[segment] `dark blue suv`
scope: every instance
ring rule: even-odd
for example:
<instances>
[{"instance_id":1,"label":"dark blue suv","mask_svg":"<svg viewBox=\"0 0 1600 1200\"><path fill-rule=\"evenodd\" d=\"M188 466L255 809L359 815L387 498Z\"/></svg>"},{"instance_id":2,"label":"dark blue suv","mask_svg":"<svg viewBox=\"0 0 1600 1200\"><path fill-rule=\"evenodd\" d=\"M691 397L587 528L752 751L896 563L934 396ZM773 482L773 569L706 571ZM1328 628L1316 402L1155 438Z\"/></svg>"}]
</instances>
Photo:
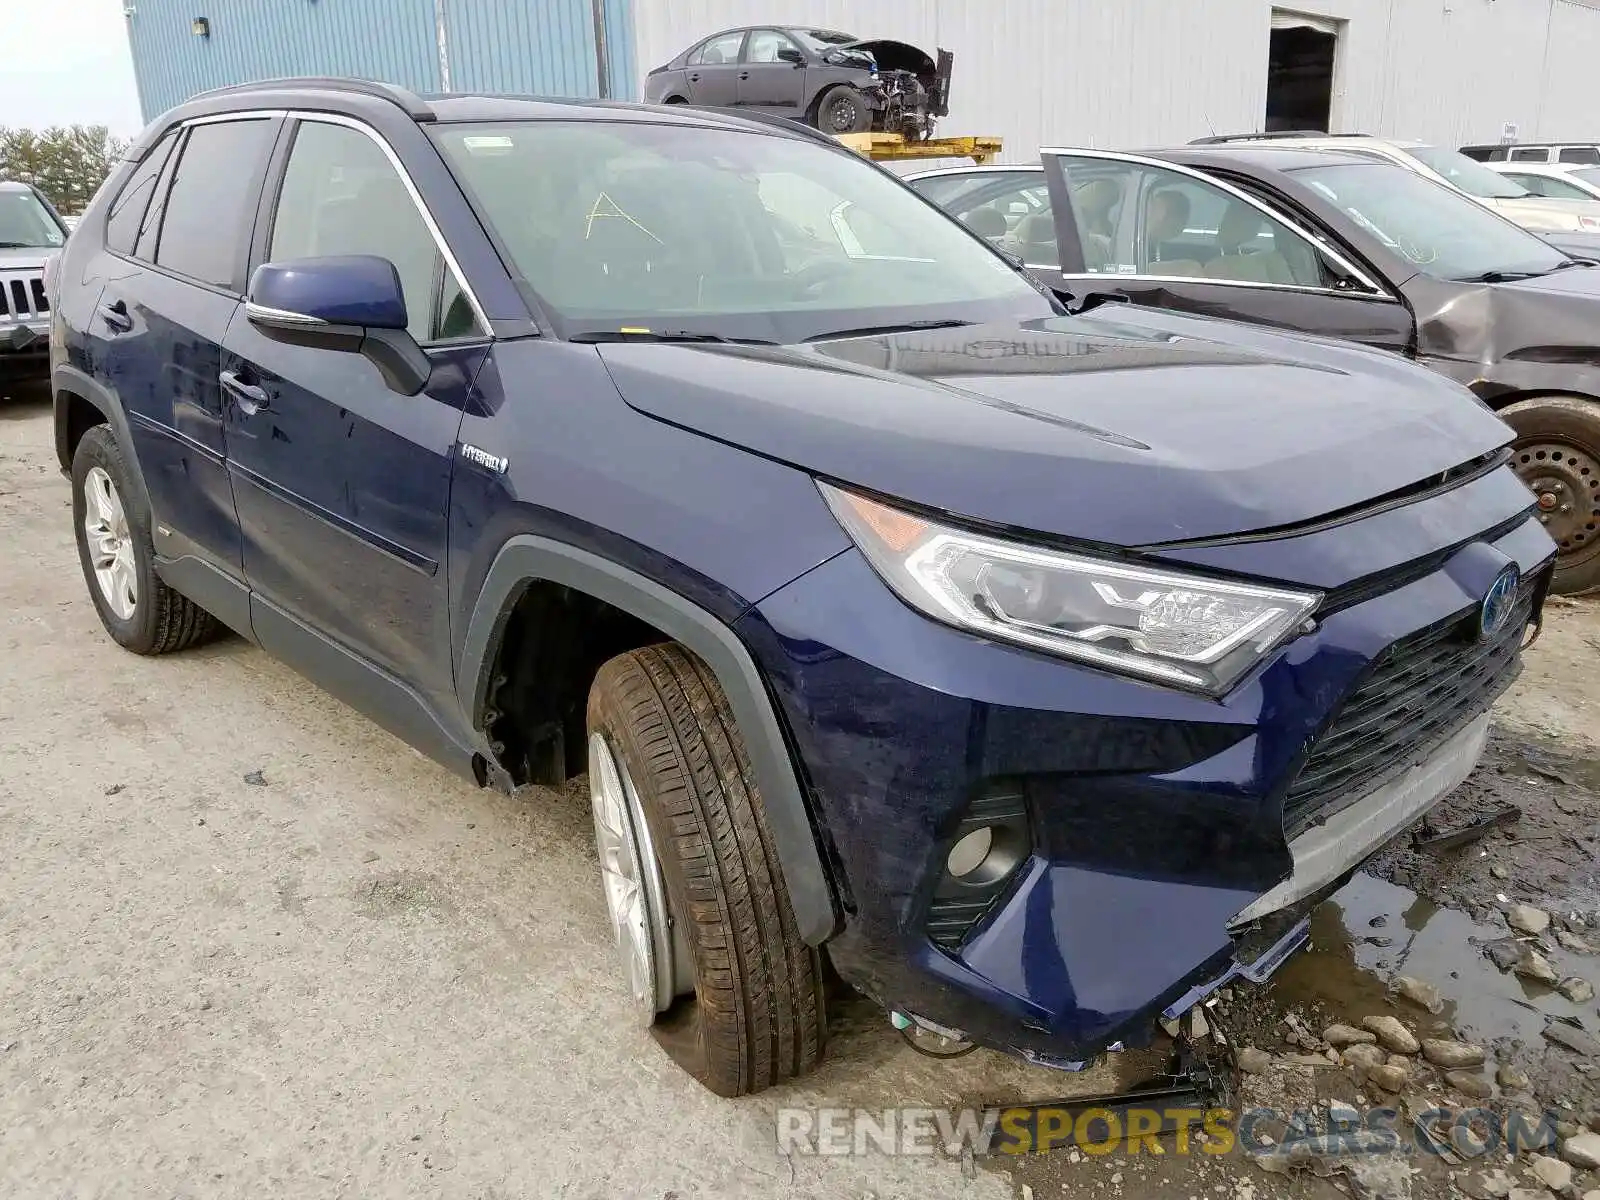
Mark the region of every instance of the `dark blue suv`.
<instances>
[{"instance_id":1,"label":"dark blue suv","mask_svg":"<svg viewBox=\"0 0 1600 1200\"><path fill-rule=\"evenodd\" d=\"M1460 387L1379 352L1110 302L1074 315L980 239L875 166L801 127L690 110L468 96L429 99L350 80L263 83L202 95L152 124L98 197L56 264L51 353L57 439L89 592L111 637L144 655L190 647L226 625L478 784L508 789L589 774L603 885L641 1024L707 1086L731 1096L795 1076L819 1060L826 1036L824 980L842 979L884 1004L900 1026L1072 1068L1109 1048L1148 1044L1154 1026L1239 973L1261 979L1301 941L1307 909L1468 774L1542 602L1553 551L1504 452L1512 432Z\"/></svg>"}]
</instances>

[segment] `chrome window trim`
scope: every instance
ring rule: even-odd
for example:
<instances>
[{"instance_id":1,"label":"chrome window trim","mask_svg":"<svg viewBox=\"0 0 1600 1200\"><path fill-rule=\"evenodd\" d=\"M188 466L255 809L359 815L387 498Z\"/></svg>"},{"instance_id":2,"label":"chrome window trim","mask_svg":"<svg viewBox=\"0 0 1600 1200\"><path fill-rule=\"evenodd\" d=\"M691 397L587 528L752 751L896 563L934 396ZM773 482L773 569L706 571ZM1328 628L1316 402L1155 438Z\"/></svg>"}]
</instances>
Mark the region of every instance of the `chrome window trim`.
<instances>
[{"instance_id":1,"label":"chrome window trim","mask_svg":"<svg viewBox=\"0 0 1600 1200\"><path fill-rule=\"evenodd\" d=\"M1100 159L1171 171L1223 191L1234 198L1247 204L1300 238L1318 252L1325 255L1362 284L1377 298L1396 300L1389 289L1381 286L1332 247L1322 245L1301 231L1263 202L1231 184L1192 167L1142 155L1047 146L1040 151L1041 155ZM1199 279L1204 282L1253 287L1264 287L1349 297L1357 293L1298 285L1254 284L1247 281L1213 280L1203 277L1173 277L1142 275L1112 275L1097 273L1085 277L1096 278L1135 278L1190 282Z\"/></svg>"},{"instance_id":2,"label":"chrome window trim","mask_svg":"<svg viewBox=\"0 0 1600 1200\"><path fill-rule=\"evenodd\" d=\"M1269 290L1328 296L1344 299L1358 299L1395 304L1395 299L1385 291L1359 292L1299 285L1215 278L1196 275L1171 276L1136 273L1101 272L1064 272L1058 268L1050 268L1066 279L1111 280L1121 279L1155 282L1214 285L1218 286Z\"/></svg>"},{"instance_id":3,"label":"chrome window trim","mask_svg":"<svg viewBox=\"0 0 1600 1200\"><path fill-rule=\"evenodd\" d=\"M182 123L184 127L228 121L281 117L303 122L315 122L345 127L363 133L377 145L399 177L461 291L467 299L484 337L492 337L492 326L487 315L409 173L387 140L367 123L345 115L298 109L250 109L193 118Z\"/></svg>"}]
</instances>

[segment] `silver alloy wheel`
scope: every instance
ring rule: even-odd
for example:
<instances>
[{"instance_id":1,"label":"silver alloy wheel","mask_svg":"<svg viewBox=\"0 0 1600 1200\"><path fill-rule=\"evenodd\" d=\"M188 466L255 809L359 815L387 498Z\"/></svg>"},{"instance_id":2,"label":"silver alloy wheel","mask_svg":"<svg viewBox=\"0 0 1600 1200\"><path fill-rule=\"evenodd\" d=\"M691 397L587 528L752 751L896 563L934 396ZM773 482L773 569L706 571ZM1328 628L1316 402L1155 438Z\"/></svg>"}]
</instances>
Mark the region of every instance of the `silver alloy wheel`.
<instances>
[{"instance_id":1,"label":"silver alloy wheel","mask_svg":"<svg viewBox=\"0 0 1600 1200\"><path fill-rule=\"evenodd\" d=\"M642 1024L649 1027L681 995L693 992L693 963L689 950L672 917L653 844L633 780L603 734L596 732L589 739L589 780L597 846L606 900L630 992Z\"/></svg>"},{"instance_id":2,"label":"silver alloy wheel","mask_svg":"<svg viewBox=\"0 0 1600 1200\"><path fill-rule=\"evenodd\" d=\"M131 620L138 605L138 579L132 538L123 502L115 484L103 467L95 466L88 471L84 479L85 509L84 525L90 557L98 587L109 608L119 620Z\"/></svg>"}]
</instances>

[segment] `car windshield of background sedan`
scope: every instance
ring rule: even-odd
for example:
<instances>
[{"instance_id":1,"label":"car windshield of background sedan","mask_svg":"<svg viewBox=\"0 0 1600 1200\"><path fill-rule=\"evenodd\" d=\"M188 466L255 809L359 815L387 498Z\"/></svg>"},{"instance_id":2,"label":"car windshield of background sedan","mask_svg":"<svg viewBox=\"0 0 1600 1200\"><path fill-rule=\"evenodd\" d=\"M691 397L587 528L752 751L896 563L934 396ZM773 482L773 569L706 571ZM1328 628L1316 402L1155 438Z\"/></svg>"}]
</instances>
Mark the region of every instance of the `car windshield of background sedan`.
<instances>
[{"instance_id":1,"label":"car windshield of background sedan","mask_svg":"<svg viewBox=\"0 0 1600 1200\"><path fill-rule=\"evenodd\" d=\"M567 335L680 332L742 340L794 342L860 328L1043 317L1061 310L992 248L882 171L849 153L793 137L661 123L528 121L440 126L433 134L522 278Z\"/></svg>"},{"instance_id":2,"label":"car windshield of background sedan","mask_svg":"<svg viewBox=\"0 0 1600 1200\"><path fill-rule=\"evenodd\" d=\"M1543 274L1561 267L1569 259L1547 243L1478 204L1415 173L1373 163L1303 168L1293 174L1319 192L1386 246L1432 277L1462 281Z\"/></svg>"},{"instance_id":3,"label":"car windshield of background sedan","mask_svg":"<svg viewBox=\"0 0 1600 1200\"><path fill-rule=\"evenodd\" d=\"M64 244L65 238L60 227L30 191L0 191L0 249L35 248L55 248Z\"/></svg>"},{"instance_id":4,"label":"car windshield of background sedan","mask_svg":"<svg viewBox=\"0 0 1600 1200\"><path fill-rule=\"evenodd\" d=\"M1511 199L1532 196L1527 189L1495 171L1456 151L1436 146L1406 146L1405 152L1467 194L1483 198Z\"/></svg>"},{"instance_id":5,"label":"car windshield of background sedan","mask_svg":"<svg viewBox=\"0 0 1600 1200\"><path fill-rule=\"evenodd\" d=\"M1568 171L1567 174L1592 186L1600 187L1600 167L1586 167Z\"/></svg>"}]
</instances>

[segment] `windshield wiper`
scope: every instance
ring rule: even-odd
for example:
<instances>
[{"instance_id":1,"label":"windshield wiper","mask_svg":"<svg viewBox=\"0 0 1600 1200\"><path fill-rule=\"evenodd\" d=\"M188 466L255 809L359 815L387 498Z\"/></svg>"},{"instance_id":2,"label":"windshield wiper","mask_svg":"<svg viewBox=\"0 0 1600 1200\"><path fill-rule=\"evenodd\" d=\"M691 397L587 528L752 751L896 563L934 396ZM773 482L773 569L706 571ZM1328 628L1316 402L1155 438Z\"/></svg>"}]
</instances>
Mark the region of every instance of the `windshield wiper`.
<instances>
[{"instance_id":1,"label":"windshield wiper","mask_svg":"<svg viewBox=\"0 0 1600 1200\"><path fill-rule=\"evenodd\" d=\"M1472 283L1498 283L1516 281L1539 277L1561 270L1573 267L1594 265L1588 261L1576 258L1569 258L1552 267L1542 270L1509 271L1501 270L1491 270L1478 275L1454 280L1455 282Z\"/></svg>"},{"instance_id":2,"label":"windshield wiper","mask_svg":"<svg viewBox=\"0 0 1600 1200\"><path fill-rule=\"evenodd\" d=\"M831 339L970 326L976 322L960 319L933 319L927 320L911 321L830 331L804 339L807 343Z\"/></svg>"},{"instance_id":3,"label":"windshield wiper","mask_svg":"<svg viewBox=\"0 0 1600 1200\"><path fill-rule=\"evenodd\" d=\"M0 241L0 249L23 249L38 248L43 249L48 247L40 246L32 242L16 241Z\"/></svg>"},{"instance_id":4,"label":"windshield wiper","mask_svg":"<svg viewBox=\"0 0 1600 1200\"><path fill-rule=\"evenodd\" d=\"M602 330L575 333L566 340L576 343L626 343L630 342L653 343L755 345L768 346L779 344L769 339L745 338L734 338L712 333L684 331Z\"/></svg>"}]
</instances>

